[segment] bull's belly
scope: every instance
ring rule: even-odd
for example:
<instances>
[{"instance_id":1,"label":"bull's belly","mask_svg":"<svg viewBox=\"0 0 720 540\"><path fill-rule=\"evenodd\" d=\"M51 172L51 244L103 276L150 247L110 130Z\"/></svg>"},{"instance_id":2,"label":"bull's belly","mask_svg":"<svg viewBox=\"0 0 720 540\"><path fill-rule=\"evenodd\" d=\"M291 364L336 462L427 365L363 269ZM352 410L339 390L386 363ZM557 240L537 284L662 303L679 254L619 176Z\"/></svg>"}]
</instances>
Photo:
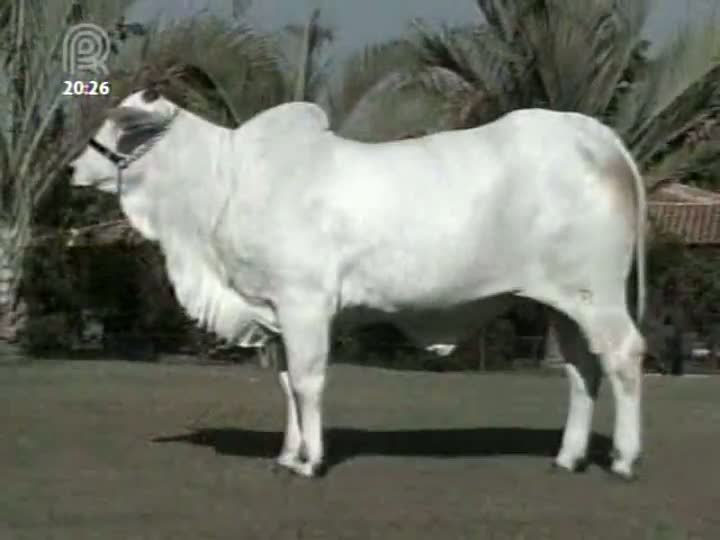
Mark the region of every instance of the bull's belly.
<instances>
[{"instance_id":1,"label":"bull's belly","mask_svg":"<svg viewBox=\"0 0 720 540\"><path fill-rule=\"evenodd\" d=\"M501 294L440 309L403 309L391 312L365 307L346 308L337 315L334 327L337 331L345 331L369 324L384 322L394 324L419 346L424 347L437 343L456 344L490 320L497 317L510 309L520 299L510 294Z\"/></svg>"}]
</instances>

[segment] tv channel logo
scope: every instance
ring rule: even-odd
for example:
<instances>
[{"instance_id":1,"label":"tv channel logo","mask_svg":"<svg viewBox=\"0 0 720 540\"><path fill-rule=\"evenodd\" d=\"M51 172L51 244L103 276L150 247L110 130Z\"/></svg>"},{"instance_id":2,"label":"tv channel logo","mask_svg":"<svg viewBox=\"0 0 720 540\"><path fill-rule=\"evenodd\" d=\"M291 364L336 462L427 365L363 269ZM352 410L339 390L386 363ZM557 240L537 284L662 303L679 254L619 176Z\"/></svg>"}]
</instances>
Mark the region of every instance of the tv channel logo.
<instances>
[{"instance_id":1,"label":"tv channel logo","mask_svg":"<svg viewBox=\"0 0 720 540\"><path fill-rule=\"evenodd\" d=\"M63 38L62 53L63 71L68 74L73 75L83 72L91 73L101 78L108 75L107 61L111 48L111 42L108 32L99 26L89 23L82 23L70 27Z\"/></svg>"}]
</instances>

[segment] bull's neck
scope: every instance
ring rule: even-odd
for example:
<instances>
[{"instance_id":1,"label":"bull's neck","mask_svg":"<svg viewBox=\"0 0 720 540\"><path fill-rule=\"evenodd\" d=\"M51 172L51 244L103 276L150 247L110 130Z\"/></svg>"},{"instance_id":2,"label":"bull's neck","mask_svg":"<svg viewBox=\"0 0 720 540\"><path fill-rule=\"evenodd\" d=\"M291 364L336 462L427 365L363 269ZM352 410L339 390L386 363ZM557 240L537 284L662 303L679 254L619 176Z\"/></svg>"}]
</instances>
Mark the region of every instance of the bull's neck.
<instances>
[{"instance_id":1,"label":"bull's neck","mask_svg":"<svg viewBox=\"0 0 720 540\"><path fill-rule=\"evenodd\" d=\"M133 225L148 238L161 241L168 236L187 235L190 228L195 233L198 229L209 235L225 208L231 178L227 171L227 158L231 141L230 130L216 126L186 111L181 111L165 134L137 164L137 169L130 168L127 175L126 188L122 197L123 209ZM226 158L224 162L220 159L224 154Z\"/></svg>"}]
</instances>

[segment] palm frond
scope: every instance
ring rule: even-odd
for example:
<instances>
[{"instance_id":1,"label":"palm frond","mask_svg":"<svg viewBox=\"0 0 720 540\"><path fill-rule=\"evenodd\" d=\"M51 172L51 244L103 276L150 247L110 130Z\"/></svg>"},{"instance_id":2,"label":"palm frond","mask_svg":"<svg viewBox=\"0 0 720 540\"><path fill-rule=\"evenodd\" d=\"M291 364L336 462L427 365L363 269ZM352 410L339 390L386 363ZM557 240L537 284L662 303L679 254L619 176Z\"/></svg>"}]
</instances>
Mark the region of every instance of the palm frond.
<instances>
[{"instance_id":1,"label":"palm frond","mask_svg":"<svg viewBox=\"0 0 720 540\"><path fill-rule=\"evenodd\" d=\"M485 91L486 80L481 77L460 35L461 30L444 27L437 31L432 30L422 24L416 23L414 35L410 38L422 66L440 67L447 71L455 73L457 79Z\"/></svg>"},{"instance_id":2,"label":"palm frond","mask_svg":"<svg viewBox=\"0 0 720 540\"><path fill-rule=\"evenodd\" d=\"M121 96L146 86L149 81L165 80L168 97L211 121L232 127L237 125L258 112L280 101L280 67L274 43L269 37L257 31L244 20L225 21L212 16L201 16L191 20L172 24L138 45L136 49L128 52L125 64L132 67L114 85Z\"/></svg>"},{"instance_id":3,"label":"palm frond","mask_svg":"<svg viewBox=\"0 0 720 540\"><path fill-rule=\"evenodd\" d=\"M468 34L467 29L422 30L414 39L424 64L416 73L415 79L433 96L445 95L446 110L452 110L458 127L466 127L485 123L512 109L536 106L580 112L599 118L616 129L628 143L641 166L658 174L708 174L707 164L713 151L712 145L706 144L702 148L684 149L686 134L718 114L720 82L720 35L716 31L720 17L720 7L699 31L688 26L656 59L648 58L648 42L642 38L650 7L650 0L588 0L580 3L570 0L475 0L485 20Z\"/></svg>"},{"instance_id":4,"label":"palm frond","mask_svg":"<svg viewBox=\"0 0 720 540\"><path fill-rule=\"evenodd\" d=\"M619 111L617 128L631 140L648 131L650 125L670 107L681 100L684 94L693 95L692 86L709 75L720 63L720 36L717 32L717 27L720 22L720 8L717 8L699 28L686 26L680 30L675 37L648 66L642 80L634 85L632 90L622 102Z\"/></svg>"},{"instance_id":5,"label":"palm frond","mask_svg":"<svg viewBox=\"0 0 720 540\"><path fill-rule=\"evenodd\" d=\"M329 79L331 62L328 45L334 41L334 31L323 23L320 9L316 8L311 13L305 25L287 25L274 35L275 52L279 62L284 94L282 101L318 101Z\"/></svg>"},{"instance_id":6,"label":"palm frond","mask_svg":"<svg viewBox=\"0 0 720 540\"><path fill-rule=\"evenodd\" d=\"M369 46L349 58L342 69L338 87L331 92L332 105L330 116L334 127L343 132L359 119L361 109L365 109L368 100L382 92L394 92L409 77L395 75L400 71L412 73L418 64L414 50L407 41L395 40L383 43Z\"/></svg>"},{"instance_id":7,"label":"palm frond","mask_svg":"<svg viewBox=\"0 0 720 540\"><path fill-rule=\"evenodd\" d=\"M629 138L636 155L636 159L642 164L651 162L656 155L682 143L683 137L689 131L709 119L717 120L720 116L720 64L700 79L695 81L654 117L653 121L646 125L644 131L636 133L634 138Z\"/></svg>"},{"instance_id":8,"label":"palm frond","mask_svg":"<svg viewBox=\"0 0 720 540\"><path fill-rule=\"evenodd\" d=\"M655 163L648 167L645 176L646 183L650 191L667 182L674 182L697 178L714 178L720 168L719 162L720 152L720 143L718 139L714 138L695 144L687 144L680 146L664 155Z\"/></svg>"}]
</instances>

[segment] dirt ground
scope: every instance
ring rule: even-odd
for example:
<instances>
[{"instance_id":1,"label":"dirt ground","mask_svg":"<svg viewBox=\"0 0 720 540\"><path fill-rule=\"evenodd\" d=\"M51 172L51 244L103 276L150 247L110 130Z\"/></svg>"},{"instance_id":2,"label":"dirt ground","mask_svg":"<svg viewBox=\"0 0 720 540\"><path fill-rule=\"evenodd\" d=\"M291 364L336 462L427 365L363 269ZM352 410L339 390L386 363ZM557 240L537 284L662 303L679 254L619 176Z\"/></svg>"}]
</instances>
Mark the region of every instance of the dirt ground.
<instances>
[{"instance_id":1,"label":"dirt ground","mask_svg":"<svg viewBox=\"0 0 720 540\"><path fill-rule=\"evenodd\" d=\"M342 366L333 367L326 402L329 450L333 465L325 479L311 481L272 473L270 463L280 446L284 406L272 373L248 367L40 361L28 363L0 362L0 539L97 539L102 540L159 539L386 540L397 539L708 539L720 539L720 381L712 378L646 378L646 451L638 480L630 484L613 479L602 467L608 449L612 410L609 389L605 386L596 416L595 463L583 475L552 472L549 462L558 445L566 407L566 385L563 377L522 374L431 374Z\"/></svg>"}]
</instances>

